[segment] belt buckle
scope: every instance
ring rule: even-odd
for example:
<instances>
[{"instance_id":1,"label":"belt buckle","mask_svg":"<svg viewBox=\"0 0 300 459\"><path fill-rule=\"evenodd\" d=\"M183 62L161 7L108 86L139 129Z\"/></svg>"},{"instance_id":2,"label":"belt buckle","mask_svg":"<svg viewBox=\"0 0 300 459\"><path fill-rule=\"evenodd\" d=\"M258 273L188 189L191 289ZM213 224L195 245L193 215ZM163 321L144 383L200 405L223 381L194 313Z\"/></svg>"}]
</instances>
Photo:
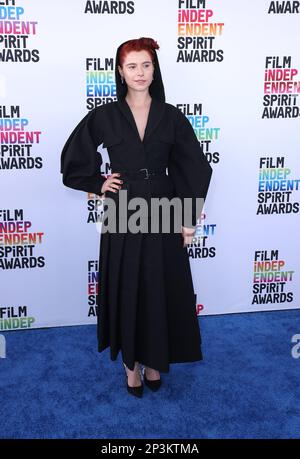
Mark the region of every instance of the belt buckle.
<instances>
[{"instance_id":1,"label":"belt buckle","mask_svg":"<svg viewBox=\"0 0 300 459\"><path fill-rule=\"evenodd\" d=\"M144 176L144 179L148 179L150 175L148 172L148 169L147 168L143 168L141 169L140 170L140 171L145 170L147 174L145 178Z\"/></svg>"}]
</instances>

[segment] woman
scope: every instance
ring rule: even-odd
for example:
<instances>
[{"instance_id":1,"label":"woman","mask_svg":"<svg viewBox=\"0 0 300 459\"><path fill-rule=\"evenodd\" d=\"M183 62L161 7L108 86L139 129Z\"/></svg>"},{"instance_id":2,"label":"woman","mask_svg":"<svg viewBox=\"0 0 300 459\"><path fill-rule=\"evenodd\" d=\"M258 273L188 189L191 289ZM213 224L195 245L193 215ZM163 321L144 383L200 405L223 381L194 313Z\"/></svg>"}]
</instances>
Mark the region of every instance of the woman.
<instances>
[{"instance_id":1,"label":"woman","mask_svg":"<svg viewBox=\"0 0 300 459\"><path fill-rule=\"evenodd\" d=\"M182 199L192 198L192 224L181 227L181 233L175 231L172 223L170 232L163 232L160 225L158 232L121 232L117 224L117 231L102 231L99 261L99 283L97 327L98 347L99 353L110 346L110 358L115 361L121 349L126 378L128 392L141 398L143 391L143 382L154 391L161 386L160 372L169 372L169 364L202 360L201 340L195 305L195 298L187 248L187 244L191 243L198 215L194 203L196 198L206 198L212 171L189 121L181 111L166 101L156 50L160 47L152 38L141 38L126 41L118 47L115 64L117 101L105 104L90 111L73 130L63 149L61 159L61 170L64 184L69 187L103 196L106 202L108 197L120 208L120 193L126 191L128 201L132 198L144 198L148 204L154 198ZM112 174L106 178L100 172L102 158L96 149L102 143L108 150ZM147 213L145 218L149 223L152 214ZM118 214L118 224L122 220Z\"/></svg>"}]
</instances>

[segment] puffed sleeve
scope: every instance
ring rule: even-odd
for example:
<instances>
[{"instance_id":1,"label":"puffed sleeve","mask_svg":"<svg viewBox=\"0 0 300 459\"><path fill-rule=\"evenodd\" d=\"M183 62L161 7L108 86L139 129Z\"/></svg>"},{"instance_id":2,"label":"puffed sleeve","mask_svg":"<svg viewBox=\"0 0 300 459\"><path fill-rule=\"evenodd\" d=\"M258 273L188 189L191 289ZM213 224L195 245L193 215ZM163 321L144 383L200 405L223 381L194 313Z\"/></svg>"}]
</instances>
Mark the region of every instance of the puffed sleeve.
<instances>
[{"instance_id":1,"label":"puffed sleeve","mask_svg":"<svg viewBox=\"0 0 300 459\"><path fill-rule=\"evenodd\" d=\"M76 189L101 195L101 188L106 179L100 172L100 168L102 163L102 155L97 152L97 148L103 141L101 131L101 123L97 122L96 109L93 109L81 120L71 133L64 146L61 155L61 167L60 171L63 175L62 180L65 186Z\"/></svg>"},{"instance_id":2,"label":"puffed sleeve","mask_svg":"<svg viewBox=\"0 0 300 459\"><path fill-rule=\"evenodd\" d=\"M195 228L197 221L201 214L202 206L200 210L200 215L196 213L196 198L202 198L204 204L207 194L212 174L212 168L209 163L197 138L193 128L187 117L178 109L176 118L175 137L175 142L170 153L168 168L168 173L172 181L176 191L176 195L181 199L182 205L182 218L183 226L191 228ZM184 209L184 198L192 198L191 214L187 208ZM183 220L185 214L189 220ZM192 226L187 222L192 221Z\"/></svg>"}]
</instances>

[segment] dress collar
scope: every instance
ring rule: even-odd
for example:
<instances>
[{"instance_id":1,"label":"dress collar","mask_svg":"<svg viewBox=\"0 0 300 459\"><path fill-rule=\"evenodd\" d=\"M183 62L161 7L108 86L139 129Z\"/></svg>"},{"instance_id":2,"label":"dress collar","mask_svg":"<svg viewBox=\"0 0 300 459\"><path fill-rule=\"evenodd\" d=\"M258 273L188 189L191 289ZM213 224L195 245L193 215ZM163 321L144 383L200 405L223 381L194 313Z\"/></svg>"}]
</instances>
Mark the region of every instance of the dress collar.
<instances>
[{"instance_id":1,"label":"dress collar","mask_svg":"<svg viewBox=\"0 0 300 459\"><path fill-rule=\"evenodd\" d=\"M121 111L128 121L138 137L140 142L144 143L149 137L154 130L158 125L162 118L165 110L165 102L160 101L152 97L152 99L149 111L148 118L145 130L143 141L141 140L133 114L125 98L117 101L118 106Z\"/></svg>"}]
</instances>

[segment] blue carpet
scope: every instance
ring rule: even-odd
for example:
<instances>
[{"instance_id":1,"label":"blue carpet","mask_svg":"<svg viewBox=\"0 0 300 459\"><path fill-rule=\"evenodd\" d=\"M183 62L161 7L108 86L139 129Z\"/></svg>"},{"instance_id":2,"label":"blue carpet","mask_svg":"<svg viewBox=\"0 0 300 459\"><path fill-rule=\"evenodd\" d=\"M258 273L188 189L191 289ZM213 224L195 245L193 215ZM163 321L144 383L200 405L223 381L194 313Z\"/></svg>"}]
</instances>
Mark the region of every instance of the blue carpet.
<instances>
[{"instance_id":1,"label":"blue carpet","mask_svg":"<svg viewBox=\"0 0 300 459\"><path fill-rule=\"evenodd\" d=\"M179 439L206 438L300 438L300 358L292 358L292 335L300 333L300 310L289 311L265 312L201 317L200 322L203 344L204 361L171 365L169 374L162 373L163 385L157 393L152 393L146 386L142 400L131 396L127 393L120 352L117 361L110 361L109 348L100 354L97 350L96 325L4 332L0 332L6 337L7 357L0 360L0 438L175 438Z\"/></svg>"}]
</instances>

